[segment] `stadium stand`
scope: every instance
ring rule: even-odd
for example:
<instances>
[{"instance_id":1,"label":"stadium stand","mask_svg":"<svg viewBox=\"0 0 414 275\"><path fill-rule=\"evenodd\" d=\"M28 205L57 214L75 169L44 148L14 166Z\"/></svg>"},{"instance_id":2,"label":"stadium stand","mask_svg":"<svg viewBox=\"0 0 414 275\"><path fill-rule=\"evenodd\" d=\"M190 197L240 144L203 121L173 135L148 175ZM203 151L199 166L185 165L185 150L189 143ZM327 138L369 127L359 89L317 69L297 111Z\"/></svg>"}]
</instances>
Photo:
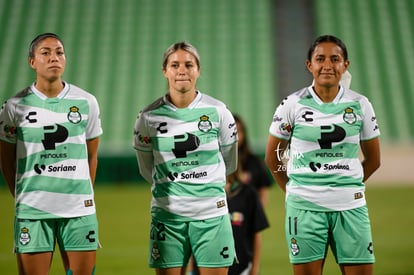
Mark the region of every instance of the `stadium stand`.
<instances>
[{"instance_id":1,"label":"stadium stand","mask_svg":"<svg viewBox=\"0 0 414 275\"><path fill-rule=\"evenodd\" d=\"M85 1L41 0L37 1L15 0L0 0L0 101L6 99L32 82L33 74L27 64L28 45L35 35L42 32L56 32L64 38L68 61L64 79L86 89L95 95L100 103L104 132L100 146L101 158L98 179L123 181L137 178L134 151L131 144L133 124L139 110L163 94L166 88L166 82L161 73L161 56L166 47L179 40L185 40L194 44L201 52L202 70L199 89L224 101L232 111L241 115L249 126L249 136L255 148L260 154L264 148L271 117L282 96L292 88L281 85L277 68L291 62L297 64L304 63L304 55L310 42L305 40L320 34L331 33L341 37L349 47L351 63L350 70L353 76L351 87L366 94L375 106L380 124L384 142L391 144L413 144L414 128L412 106L414 106L414 68L410 56L414 47L413 26L414 0L368 0L313 0L312 14L314 22L302 21L303 28L310 33L295 49L291 43L280 43L277 28L290 26L293 8L286 12L275 11L282 0L215 0L203 1L181 0L172 1L166 0L91 0ZM298 82L298 88L302 87L303 72L281 76L291 78L290 85ZM301 54L277 55L280 46L286 52L296 51ZM274 15L280 16L277 22L286 22L281 26L275 25ZM290 31L290 39L303 32L294 31ZM301 1L293 0L287 2L297 6Z\"/></svg>"}]
</instances>

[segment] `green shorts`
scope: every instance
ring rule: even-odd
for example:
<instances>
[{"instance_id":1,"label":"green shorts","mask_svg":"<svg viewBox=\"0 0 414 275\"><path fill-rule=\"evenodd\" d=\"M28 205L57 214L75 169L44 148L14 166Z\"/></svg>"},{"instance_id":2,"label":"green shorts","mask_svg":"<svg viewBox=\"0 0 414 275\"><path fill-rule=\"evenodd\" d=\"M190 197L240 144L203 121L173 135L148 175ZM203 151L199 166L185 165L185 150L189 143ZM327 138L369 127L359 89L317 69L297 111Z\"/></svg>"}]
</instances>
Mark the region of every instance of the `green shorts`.
<instances>
[{"instance_id":1,"label":"green shorts","mask_svg":"<svg viewBox=\"0 0 414 275\"><path fill-rule=\"evenodd\" d=\"M290 262L294 264L305 263L323 259L326 257L328 246L330 246L337 263L340 264L353 264L374 263L375 259L374 255L371 230L367 207L366 206L354 209L344 211L326 212L318 212L298 209L287 206L286 211L285 229L290 258Z\"/></svg>"},{"instance_id":2,"label":"green shorts","mask_svg":"<svg viewBox=\"0 0 414 275\"><path fill-rule=\"evenodd\" d=\"M166 268L186 266L192 254L199 267L210 267L210 268L231 266L235 259L235 250L231 224L228 214L220 217L200 221L178 222L162 222L153 218L151 224L150 241L149 266L155 268Z\"/></svg>"},{"instance_id":3,"label":"green shorts","mask_svg":"<svg viewBox=\"0 0 414 275\"><path fill-rule=\"evenodd\" d=\"M99 244L98 237L98 224L96 214L72 218L45 219L41 220L15 219L14 232L14 245L16 253L22 253L45 252L54 251L56 241L59 245L60 250L65 251L86 251L97 250Z\"/></svg>"}]
</instances>

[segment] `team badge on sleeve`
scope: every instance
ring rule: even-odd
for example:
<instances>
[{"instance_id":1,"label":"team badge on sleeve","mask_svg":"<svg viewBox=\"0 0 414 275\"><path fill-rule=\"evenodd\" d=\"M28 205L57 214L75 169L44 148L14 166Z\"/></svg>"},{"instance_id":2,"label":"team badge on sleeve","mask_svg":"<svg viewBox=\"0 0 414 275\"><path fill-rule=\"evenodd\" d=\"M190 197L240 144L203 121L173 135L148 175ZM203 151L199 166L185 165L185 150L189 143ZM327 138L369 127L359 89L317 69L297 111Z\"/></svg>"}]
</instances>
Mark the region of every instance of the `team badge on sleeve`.
<instances>
[{"instance_id":1,"label":"team badge on sleeve","mask_svg":"<svg viewBox=\"0 0 414 275\"><path fill-rule=\"evenodd\" d=\"M292 130L292 128L290 124L288 123L283 123L279 125L279 127L281 134L282 134L286 136L290 135L290 134Z\"/></svg>"},{"instance_id":2,"label":"team badge on sleeve","mask_svg":"<svg viewBox=\"0 0 414 275\"><path fill-rule=\"evenodd\" d=\"M11 138L16 136L17 130L16 132L17 128L14 126L8 125L4 125L3 128L4 134L5 132L6 137Z\"/></svg>"},{"instance_id":3,"label":"team badge on sleeve","mask_svg":"<svg viewBox=\"0 0 414 275\"><path fill-rule=\"evenodd\" d=\"M147 145L151 143L151 138L149 136L145 136L143 135L138 132L136 133L137 139L139 142L140 143L143 145Z\"/></svg>"}]
</instances>

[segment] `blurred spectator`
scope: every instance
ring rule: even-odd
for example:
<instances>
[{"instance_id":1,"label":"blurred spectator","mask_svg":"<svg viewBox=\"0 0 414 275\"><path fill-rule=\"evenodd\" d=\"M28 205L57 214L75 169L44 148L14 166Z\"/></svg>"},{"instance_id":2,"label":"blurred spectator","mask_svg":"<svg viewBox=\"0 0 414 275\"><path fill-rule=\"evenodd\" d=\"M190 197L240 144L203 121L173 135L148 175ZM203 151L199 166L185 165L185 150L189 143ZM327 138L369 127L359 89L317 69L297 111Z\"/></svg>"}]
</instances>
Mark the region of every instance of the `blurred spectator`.
<instances>
[{"instance_id":1,"label":"blurred spectator","mask_svg":"<svg viewBox=\"0 0 414 275\"><path fill-rule=\"evenodd\" d=\"M269 189L272 183L272 180L265 166L263 161L256 155L252 151L249 144L247 128L245 123L239 115L233 114L236 122L238 133L238 157L241 168L245 172L243 176L240 181L246 184L251 184L256 189L263 207L265 207L268 201L268 197Z\"/></svg>"}]
</instances>

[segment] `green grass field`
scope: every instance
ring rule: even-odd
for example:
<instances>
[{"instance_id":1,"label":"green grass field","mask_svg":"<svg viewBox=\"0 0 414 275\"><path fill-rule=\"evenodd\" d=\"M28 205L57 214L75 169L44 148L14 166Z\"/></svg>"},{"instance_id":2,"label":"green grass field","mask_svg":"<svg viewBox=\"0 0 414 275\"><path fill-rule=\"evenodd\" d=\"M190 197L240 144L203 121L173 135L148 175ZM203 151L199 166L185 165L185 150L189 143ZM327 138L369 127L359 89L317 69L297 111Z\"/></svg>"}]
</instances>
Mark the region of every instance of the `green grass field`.
<instances>
[{"instance_id":1,"label":"green grass field","mask_svg":"<svg viewBox=\"0 0 414 275\"><path fill-rule=\"evenodd\" d=\"M110 275L155 274L152 270L147 267L147 249L149 222L149 203L150 197L149 184L98 184L96 188L96 198L100 228L100 238L103 248L98 251L97 266L97 275ZM414 186L401 186L395 187L375 186L375 183L369 183L367 190L367 197L372 223L376 258L375 275L405 275L414 274L414 239L412 235L414 228ZM266 211L271 224L270 228L263 232L263 245L261 271L261 275L286 274L292 274L291 266L288 261L287 249L284 241L283 226L284 207L282 194L275 186L271 191L271 198ZM12 252L12 232L13 216L12 199L5 187L0 187L0 226L1 230L0 239L0 274L5 275L17 274L15 258ZM326 262L324 274L341 274L330 253ZM64 274L59 254L56 253L50 274Z\"/></svg>"}]
</instances>

